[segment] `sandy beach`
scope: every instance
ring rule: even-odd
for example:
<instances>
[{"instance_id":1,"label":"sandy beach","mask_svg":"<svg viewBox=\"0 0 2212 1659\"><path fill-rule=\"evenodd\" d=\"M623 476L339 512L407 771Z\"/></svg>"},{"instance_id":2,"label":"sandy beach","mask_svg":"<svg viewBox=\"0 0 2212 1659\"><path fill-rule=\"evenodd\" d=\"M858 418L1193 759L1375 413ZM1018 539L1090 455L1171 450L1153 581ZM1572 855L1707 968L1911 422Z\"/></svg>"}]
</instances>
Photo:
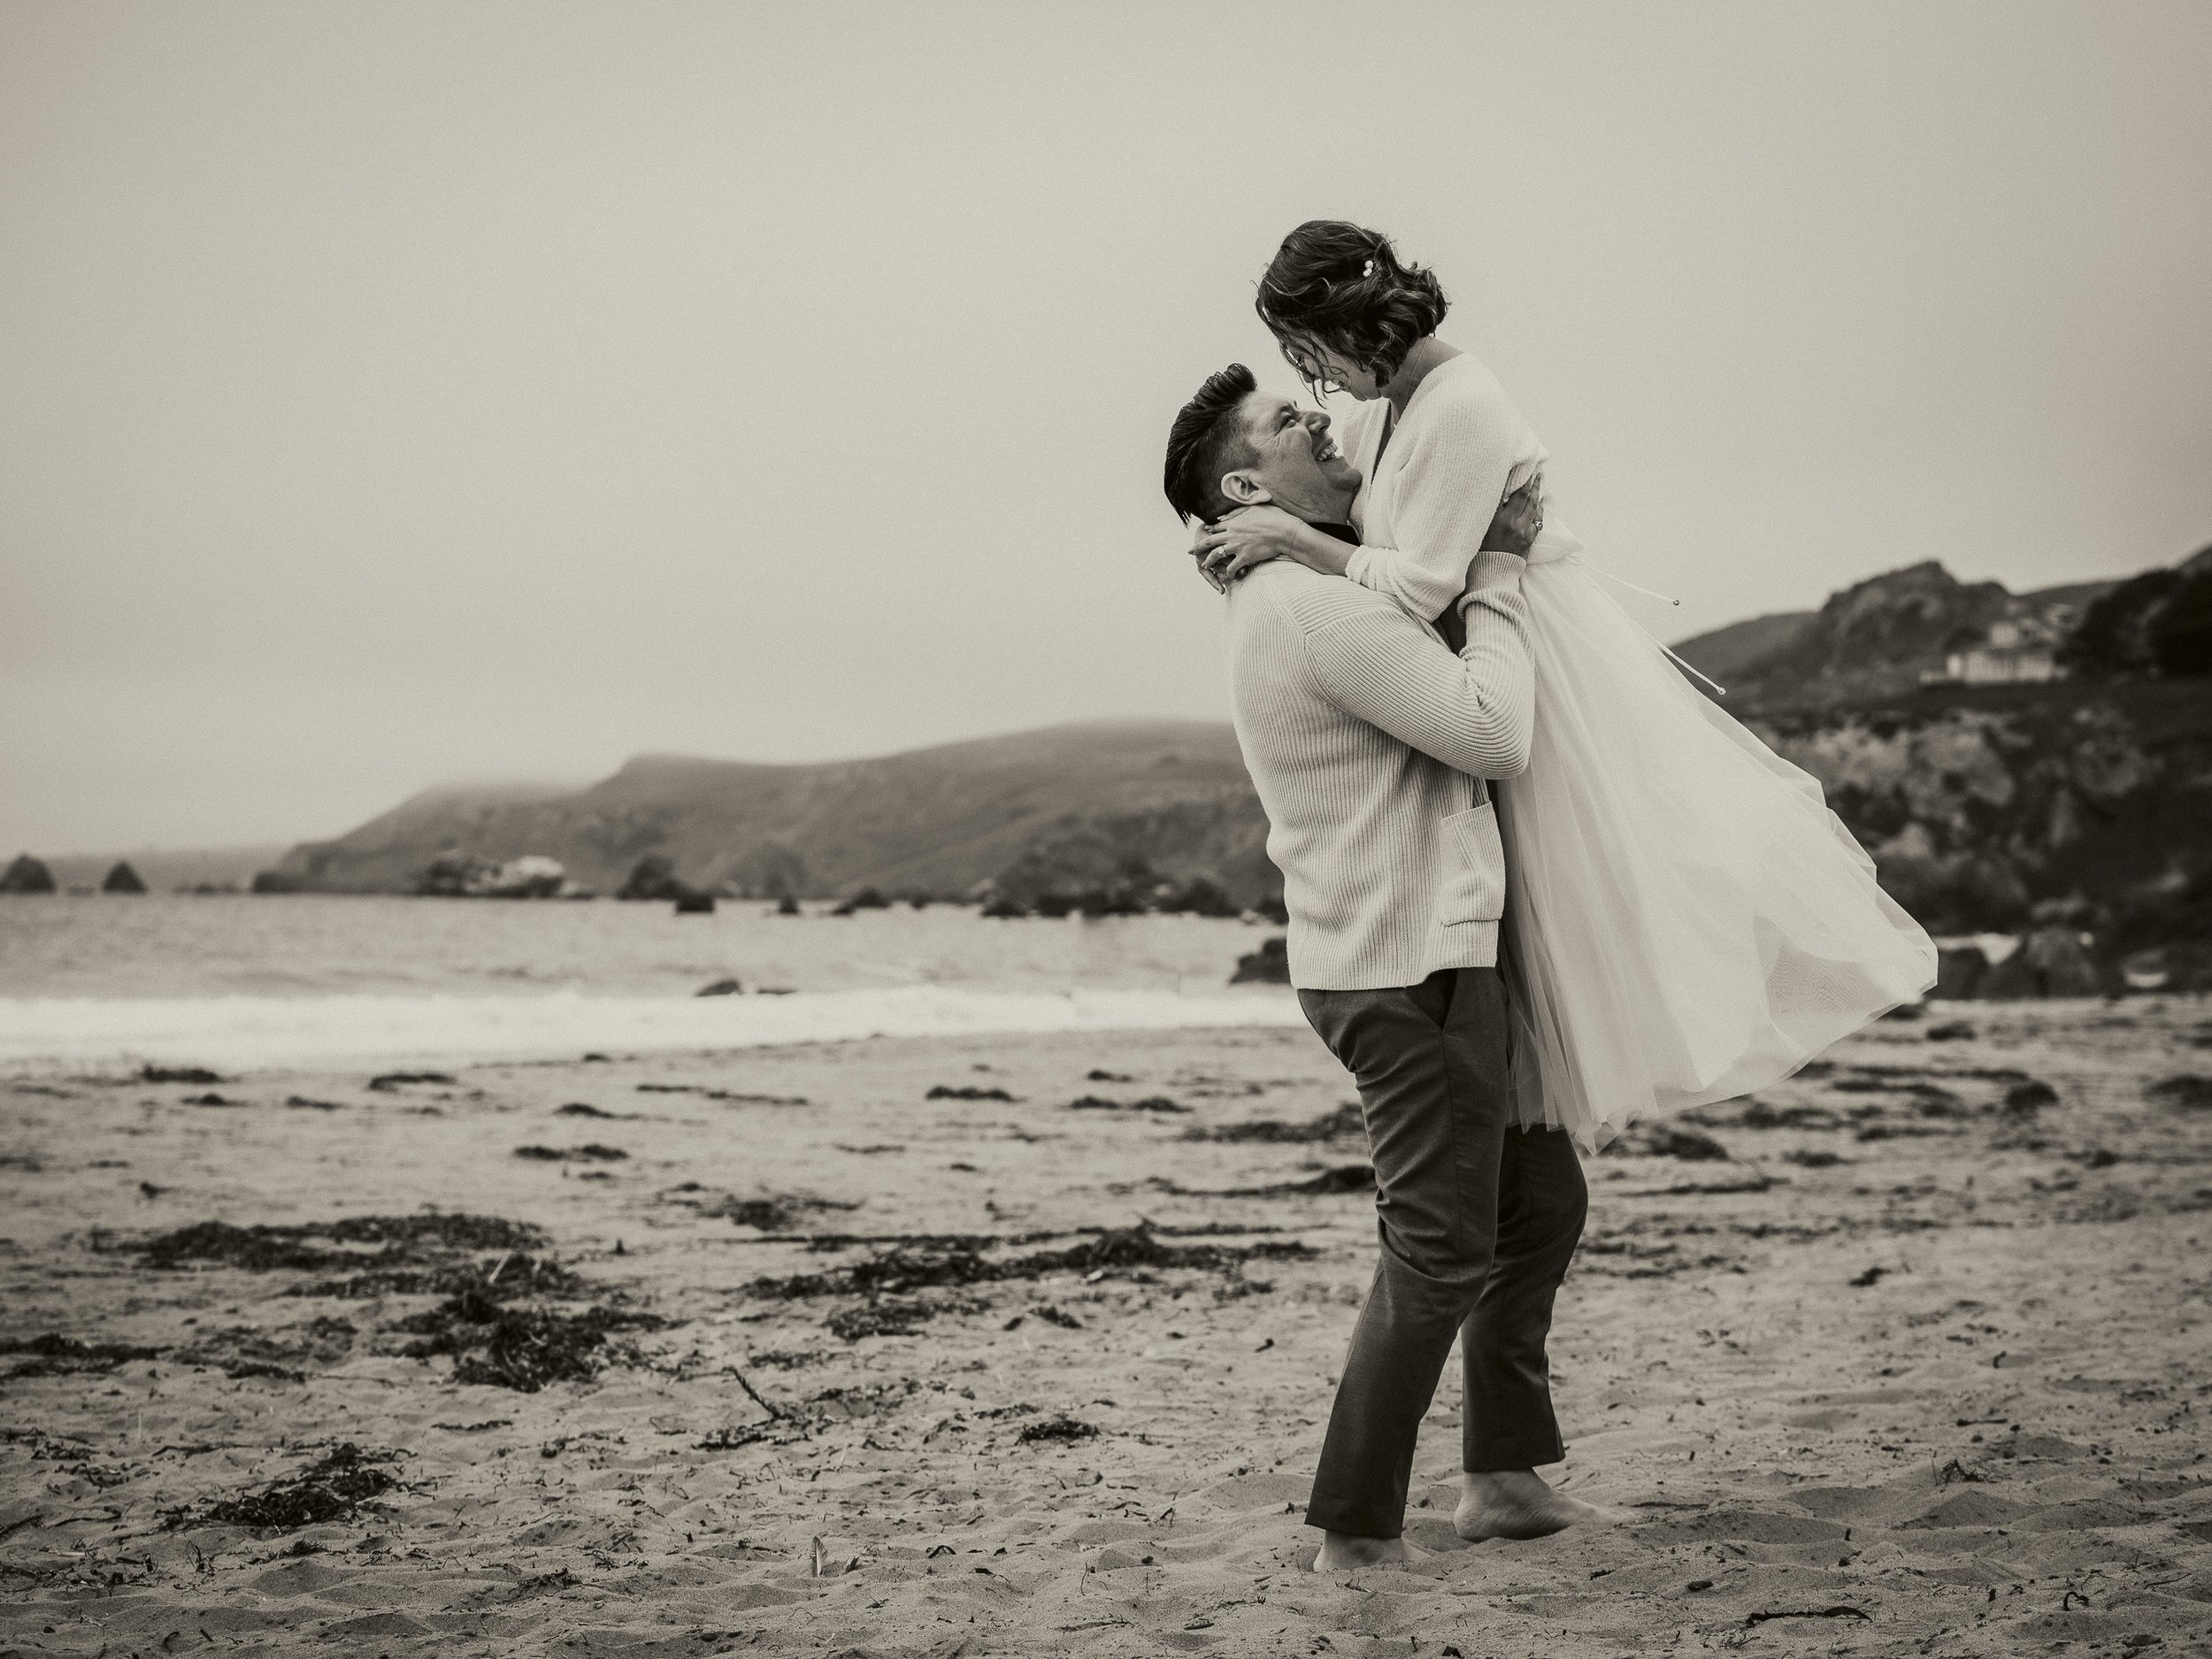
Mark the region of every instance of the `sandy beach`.
<instances>
[{"instance_id":1,"label":"sandy beach","mask_svg":"<svg viewBox=\"0 0 2212 1659\"><path fill-rule=\"evenodd\" d=\"M1436 1655L2195 1653L2212 1646L2212 1474L2203 1426L2212 1123L2212 1003L2174 1000L1935 1007L1872 1028L1786 1085L1645 1134L1592 1162L1592 1223L1562 1299L1552 1352L1570 1457L1554 1479L1628 1519L1535 1542L1463 1545L1451 1532L1458 1405L1455 1365L1429 1417L1408 1536L1435 1556L1422 1570L1317 1577L1299 1511L1375 1240L1348 1082L1314 1038L1295 1029L913 1038L418 1071L14 1077L2 1083L0 1654L718 1655Z\"/></svg>"}]
</instances>

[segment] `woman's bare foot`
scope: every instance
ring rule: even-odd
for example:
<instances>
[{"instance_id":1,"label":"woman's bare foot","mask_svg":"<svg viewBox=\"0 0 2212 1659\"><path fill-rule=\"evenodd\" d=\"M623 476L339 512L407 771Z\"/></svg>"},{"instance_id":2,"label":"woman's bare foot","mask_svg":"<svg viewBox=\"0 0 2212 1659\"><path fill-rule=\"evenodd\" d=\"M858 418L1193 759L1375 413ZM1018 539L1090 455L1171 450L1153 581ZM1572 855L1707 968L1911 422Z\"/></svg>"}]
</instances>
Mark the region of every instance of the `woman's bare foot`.
<instances>
[{"instance_id":1,"label":"woman's bare foot","mask_svg":"<svg viewBox=\"0 0 2212 1659\"><path fill-rule=\"evenodd\" d=\"M1454 1530L1469 1542L1494 1539L1525 1540L1546 1536L1578 1524L1610 1522L1617 1518L1606 1510L1551 1489L1532 1470L1463 1474L1463 1495L1454 1515Z\"/></svg>"},{"instance_id":2,"label":"woman's bare foot","mask_svg":"<svg viewBox=\"0 0 2212 1659\"><path fill-rule=\"evenodd\" d=\"M1407 1545L1402 1537L1386 1539L1327 1532L1311 1569L1317 1572L1345 1571L1373 1566L1411 1567L1427 1557Z\"/></svg>"}]
</instances>

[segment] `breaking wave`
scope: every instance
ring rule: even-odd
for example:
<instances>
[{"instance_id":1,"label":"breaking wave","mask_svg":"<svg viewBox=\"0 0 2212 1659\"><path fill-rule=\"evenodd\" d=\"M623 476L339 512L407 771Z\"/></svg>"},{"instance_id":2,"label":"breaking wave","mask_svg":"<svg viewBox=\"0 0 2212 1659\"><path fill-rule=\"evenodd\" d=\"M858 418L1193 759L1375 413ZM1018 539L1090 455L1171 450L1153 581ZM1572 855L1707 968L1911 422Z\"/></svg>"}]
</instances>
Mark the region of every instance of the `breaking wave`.
<instances>
[{"instance_id":1,"label":"breaking wave","mask_svg":"<svg viewBox=\"0 0 2212 1659\"><path fill-rule=\"evenodd\" d=\"M693 998L556 994L538 996L234 996L130 1000L81 998L0 998L0 1065L9 1069L184 1061L234 1070L314 1065L332 1062L556 1058L583 1054L710 1049L884 1037L1303 1025L1294 997L1279 987L1193 995L1165 990L1078 990L1060 995L919 987Z\"/></svg>"}]
</instances>

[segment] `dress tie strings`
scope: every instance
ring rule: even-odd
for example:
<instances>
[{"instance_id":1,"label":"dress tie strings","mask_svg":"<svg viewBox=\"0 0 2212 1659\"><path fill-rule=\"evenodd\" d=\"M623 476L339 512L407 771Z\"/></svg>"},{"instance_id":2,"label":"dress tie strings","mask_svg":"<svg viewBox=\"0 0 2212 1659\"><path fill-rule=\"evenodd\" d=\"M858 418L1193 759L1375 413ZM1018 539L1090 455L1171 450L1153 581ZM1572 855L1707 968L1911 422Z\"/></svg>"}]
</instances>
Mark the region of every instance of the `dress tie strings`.
<instances>
[{"instance_id":1,"label":"dress tie strings","mask_svg":"<svg viewBox=\"0 0 2212 1659\"><path fill-rule=\"evenodd\" d=\"M1567 556L1594 573L1621 587L1662 601L1678 609L1681 603L1678 599L1638 585L1592 564L1578 553ZM1675 650L1645 629L1647 634L1665 655L1685 671L1709 687L1717 696L1726 696L1725 689L1682 657Z\"/></svg>"}]
</instances>

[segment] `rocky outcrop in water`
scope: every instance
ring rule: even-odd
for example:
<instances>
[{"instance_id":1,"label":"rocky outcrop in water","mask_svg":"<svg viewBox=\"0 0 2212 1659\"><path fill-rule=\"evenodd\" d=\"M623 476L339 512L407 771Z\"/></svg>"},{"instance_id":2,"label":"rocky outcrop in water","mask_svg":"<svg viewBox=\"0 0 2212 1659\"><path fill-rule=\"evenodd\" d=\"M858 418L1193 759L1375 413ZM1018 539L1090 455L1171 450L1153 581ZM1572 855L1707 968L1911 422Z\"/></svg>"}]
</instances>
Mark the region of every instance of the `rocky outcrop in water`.
<instances>
[{"instance_id":1,"label":"rocky outcrop in water","mask_svg":"<svg viewBox=\"0 0 2212 1659\"><path fill-rule=\"evenodd\" d=\"M1286 937L1278 936L1266 939L1258 950L1240 956L1230 983L1290 983Z\"/></svg>"},{"instance_id":2,"label":"rocky outcrop in water","mask_svg":"<svg viewBox=\"0 0 2212 1659\"><path fill-rule=\"evenodd\" d=\"M1102 916L1151 911L1226 916L1263 904L1280 891L1280 876L1265 855L1268 821L1249 791L1240 798L1179 803L1147 812L1071 816L1046 828L1033 843L995 878L990 889L995 899L1038 914Z\"/></svg>"},{"instance_id":3,"label":"rocky outcrop in water","mask_svg":"<svg viewBox=\"0 0 2212 1659\"><path fill-rule=\"evenodd\" d=\"M1984 978L1975 993L1985 999L2000 1000L2095 995L2105 987L2105 976L2101 974L2079 932L2065 927L2042 927L2030 933L2019 941L2017 948Z\"/></svg>"},{"instance_id":4,"label":"rocky outcrop in water","mask_svg":"<svg viewBox=\"0 0 2212 1659\"><path fill-rule=\"evenodd\" d=\"M0 875L0 894L50 894L57 891L57 884L47 865L42 861L26 853L18 856Z\"/></svg>"},{"instance_id":5,"label":"rocky outcrop in water","mask_svg":"<svg viewBox=\"0 0 2212 1659\"><path fill-rule=\"evenodd\" d=\"M638 860L614 896L624 901L666 901L678 899L691 889L676 877L672 861L666 855L655 854Z\"/></svg>"},{"instance_id":6,"label":"rocky outcrop in water","mask_svg":"<svg viewBox=\"0 0 2212 1659\"><path fill-rule=\"evenodd\" d=\"M147 885L127 861L118 861L108 872L101 885L101 891L108 894L142 895L148 892Z\"/></svg>"}]
</instances>

